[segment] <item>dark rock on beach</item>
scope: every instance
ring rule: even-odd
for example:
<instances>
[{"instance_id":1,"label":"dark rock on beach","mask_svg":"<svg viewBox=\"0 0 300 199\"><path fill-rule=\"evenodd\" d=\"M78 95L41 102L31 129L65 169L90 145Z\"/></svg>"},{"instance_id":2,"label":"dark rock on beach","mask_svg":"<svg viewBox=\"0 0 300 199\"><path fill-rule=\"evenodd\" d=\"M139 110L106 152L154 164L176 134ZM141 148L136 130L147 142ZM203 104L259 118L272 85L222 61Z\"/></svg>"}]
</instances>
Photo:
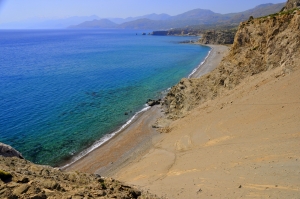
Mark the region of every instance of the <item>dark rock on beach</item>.
<instances>
[{"instance_id":1,"label":"dark rock on beach","mask_svg":"<svg viewBox=\"0 0 300 199\"><path fill-rule=\"evenodd\" d=\"M151 99L148 99L147 104L148 105L150 106L159 105L161 101L161 99L155 100Z\"/></svg>"}]
</instances>

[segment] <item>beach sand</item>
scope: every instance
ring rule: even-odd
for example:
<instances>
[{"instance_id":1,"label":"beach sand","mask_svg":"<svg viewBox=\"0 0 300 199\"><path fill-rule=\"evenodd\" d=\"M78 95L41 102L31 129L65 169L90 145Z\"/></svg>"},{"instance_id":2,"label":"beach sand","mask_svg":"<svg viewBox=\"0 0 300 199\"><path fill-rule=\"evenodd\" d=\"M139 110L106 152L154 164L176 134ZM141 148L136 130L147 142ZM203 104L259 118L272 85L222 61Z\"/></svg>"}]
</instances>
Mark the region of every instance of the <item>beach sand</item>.
<instances>
[{"instance_id":1,"label":"beach sand","mask_svg":"<svg viewBox=\"0 0 300 199\"><path fill-rule=\"evenodd\" d=\"M229 50L227 46L219 45L205 45L211 47L211 51L208 57L205 61L205 63L198 68L195 73L194 73L189 77L192 78L198 78L210 72L216 68L219 64L224 56L228 53Z\"/></svg>"},{"instance_id":2,"label":"beach sand","mask_svg":"<svg viewBox=\"0 0 300 199\"><path fill-rule=\"evenodd\" d=\"M191 199L198 198L300 198L300 83L299 79L300 70L295 70L282 76L282 68L277 68L248 78L235 88L224 93L215 99L207 102L192 110L187 116L171 123L170 127L172 130L168 133L162 134L160 138L147 153L114 173L113 177L127 183L137 185L152 193L174 199L187 198Z\"/></svg>"},{"instance_id":3,"label":"beach sand","mask_svg":"<svg viewBox=\"0 0 300 199\"><path fill-rule=\"evenodd\" d=\"M132 121L133 122L111 139L79 160L64 169L70 171L79 171L89 173L97 173L103 175L115 170L115 169L120 167L121 164L124 165L127 163L130 158L135 157L143 153L152 146L152 139L159 134L152 126L155 122L157 118L161 117L163 115L159 106L154 106L148 110L139 114L137 118Z\"/></svg>"},{"instance_id":4,"label":"beach sand","mask_svg":"<svg viewBox=\"0 0 300 199\"><path fill-rule=\"evenodd\" d=\"M161 136L152 126L156 121L159 118L163 117L160 106L154 106L149 110L140 114L130 125L110 140L87 155L64 169L67 171L78 171L90 173L97 173L104 176L111 175L117 170L118 170L139 157L152 147ZM192 78L200 77L218 66L222 58L228 51L228 47L219 45L209 45L212 49L209 56L205 62L192 76Z\"/></svg>"}]
</instances>

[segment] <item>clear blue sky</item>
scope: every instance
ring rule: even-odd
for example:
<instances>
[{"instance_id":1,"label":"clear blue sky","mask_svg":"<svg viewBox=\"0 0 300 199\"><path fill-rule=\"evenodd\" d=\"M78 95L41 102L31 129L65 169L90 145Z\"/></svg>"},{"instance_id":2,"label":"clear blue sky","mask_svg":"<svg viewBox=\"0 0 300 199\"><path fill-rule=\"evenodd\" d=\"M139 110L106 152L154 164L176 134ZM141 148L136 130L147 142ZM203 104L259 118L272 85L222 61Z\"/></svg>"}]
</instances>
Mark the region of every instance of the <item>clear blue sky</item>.
<instances>
[{"instance_id":1,"label":"clear blue sky","mask_svg":"<svg viewBox=\"0 0 300 199\"><path fill-rule=\"evenodd\" d=\"M154 13L165 13L173 16L196 8L209 9L218 13L227 13L243 11L254 7L257 5L267 3L276 3L287 2L284 0L0 0L0 23L24 20L32 18L57 18L73 16L84 16L97 15L102 18L117 17L125 18L132 16L134 17Z\"/></svg>"}]
</instances>

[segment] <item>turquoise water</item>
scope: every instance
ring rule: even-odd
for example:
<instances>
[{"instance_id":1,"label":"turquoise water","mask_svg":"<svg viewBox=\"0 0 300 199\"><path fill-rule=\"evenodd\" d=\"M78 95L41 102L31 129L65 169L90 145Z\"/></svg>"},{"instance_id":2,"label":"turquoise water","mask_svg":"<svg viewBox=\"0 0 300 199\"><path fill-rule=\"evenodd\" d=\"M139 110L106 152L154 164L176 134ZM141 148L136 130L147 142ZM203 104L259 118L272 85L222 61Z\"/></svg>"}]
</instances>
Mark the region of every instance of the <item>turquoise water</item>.
<instances>
[{"instance_id":1,"label":"turquoise water","mask_svg":"<svg viewBox=\"0 0 300 199\"><path fill-rule=\"evenodd\" d=\"M150 98L159 98L162 92L178 82L182 77L186 77L204 60L210 49L199 45L182 44L178 42L197 38L190 37L156 36L142 36L140 31L108 30L0 30L0 141L13 146L22 153L25 158L36 163L57 166L89 147L104 136L116 131L139 111L144 108L146 100Z\"/></svg>"}]
</instances>

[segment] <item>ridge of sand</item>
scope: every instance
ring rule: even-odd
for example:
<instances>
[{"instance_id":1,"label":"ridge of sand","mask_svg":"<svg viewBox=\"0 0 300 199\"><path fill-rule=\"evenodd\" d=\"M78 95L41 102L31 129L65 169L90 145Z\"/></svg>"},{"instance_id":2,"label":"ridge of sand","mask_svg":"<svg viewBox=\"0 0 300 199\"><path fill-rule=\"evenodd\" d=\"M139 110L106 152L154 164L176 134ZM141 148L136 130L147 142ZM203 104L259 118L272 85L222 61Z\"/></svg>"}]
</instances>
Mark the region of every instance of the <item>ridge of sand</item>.
<instances>
[{"instance_id":1,"label":"ridge of sand","mask_svg":"<svg viewBox=\"0 0 300 199\"><path fill-rule=\"evenodd\" d=\"M281 67L260 74L246 78L242 83L232 90L223 93L214 100L208 101L193 110L183 118L175 121L170 126L171 132L163 134L146 153L122 168L113 175L113 177L131 184L137 185L152 193L170 198L235 198L239 197L246 198L300 198L300 80L300 69L283 75Z\"/></svg>"}]
</instances>

